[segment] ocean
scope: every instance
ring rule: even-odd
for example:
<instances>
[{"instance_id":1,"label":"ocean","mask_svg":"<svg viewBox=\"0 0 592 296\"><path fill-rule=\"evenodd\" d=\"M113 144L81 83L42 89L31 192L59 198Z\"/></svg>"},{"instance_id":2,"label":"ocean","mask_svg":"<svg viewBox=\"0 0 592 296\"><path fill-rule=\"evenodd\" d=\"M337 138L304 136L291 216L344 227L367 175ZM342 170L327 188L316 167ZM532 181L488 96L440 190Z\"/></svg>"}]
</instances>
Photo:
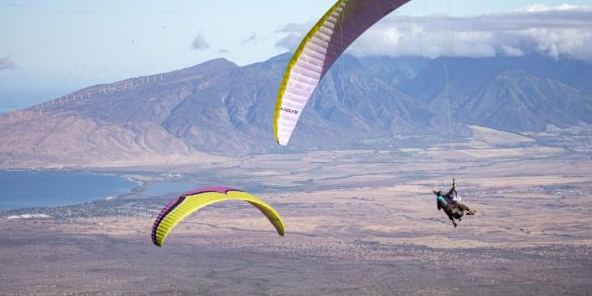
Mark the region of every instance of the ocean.
<instances>
[{"instance_id":1,"label":"ocean","mask_svg":"<svg viewBox=\"0 0 592 296\"><path fill-rule=\"evenodd\" d=\"M35 207L52 207L78 204L103 199L128 193L139 184L122 176L85 172L34 171L0 171L0 210L5 210Z\"/></svg>"}]
</instances>

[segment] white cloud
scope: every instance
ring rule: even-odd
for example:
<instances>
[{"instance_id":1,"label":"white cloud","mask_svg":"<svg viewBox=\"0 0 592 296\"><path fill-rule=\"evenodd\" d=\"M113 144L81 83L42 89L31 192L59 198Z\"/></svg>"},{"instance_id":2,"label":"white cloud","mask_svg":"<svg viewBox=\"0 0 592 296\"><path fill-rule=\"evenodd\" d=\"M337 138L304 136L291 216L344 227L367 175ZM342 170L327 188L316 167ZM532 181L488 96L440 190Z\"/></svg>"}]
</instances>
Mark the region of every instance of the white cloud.
<instances>
[{"instance_id":1,"label":"white cloud","mask_svg":"<svg viewBox=\"0 0 592 296\"><path fill-rule=\"evenodd\" d=\"M201 34L200 33L194 40L191 45L192 50L201 51L208 49L210 46L209 44Z\"/></svg>"},{"instance_id":2,"label":"white cloud","mask_svg":"<svg viewBox=\"0 0 592 296\"><path fill-rule=\"evenodd\" d=\"M244 40L241 41L240 44L243 45L250 43L256 43L258 38L256 34L257 33L252 33L252 35Z\"/></svg>"},{"instance_id":3,"label":"white cloud","mask_svg":"<svg viewBox=\"0 0 592 296\"><path fill-rule=\"evenodd\" d=\"M295 51L302 39L302 35L300 34L294 34L294 33L288 35L281 39L276 42L275 45L276 47L285 49L289 51Z\"/></svg>"},{"instance_id":4,"label":"white cloud","mask_svg":"<svg viewBox=\"0 0 592 296\"><path fill-rule=\"evenodd\" d=\"M503 45L501 48L503 55L508 56L523 56L525 55L523 51L521 49L507 45Z\"/></svg>"},{"instance_id":5,"label":"white cloud","mask_svg":"<svg viewBox=\"0 0 592 296\"><path fill-rule=\"evenodd\" d=\"M592 62L592 8L585 6L577 6L565 4L554 7L538 4L522 8L515 12L474 17L457 17L439 16L413 17L394 15L388 17L371 28L352 45L348 52L357 55L422 56L434 58L441 56L465 57L520 56L531 54L543 54L554 58L567 57ZM309 26L302 30L303 25L289 24L278 31L286 33L285 37L277 42L276 45L293 51Z\"/></svg>"},{"instance_id":6,"label":"white cloud","mask_svg":"<svg viewBox=\"0 0 592 296\"><path fill-rule=\"evenodd\" d=\"M274 46L290 51L295 51L302 39L315 23L314 20L309 20L311 21L305 23L299 24L290 23L283 26L275 32L281 33L285 33L287 35L276 42Z\"/></svg>"},{"instance_id":7,"label":"white cloud","mask_svg":"<svg viewBox=\"0 0 592 296\"><path fill-rule=\"evenodd\" d=\"M18 67L12 60L10 56L5 57L0 59L0 70L7 70L14 69L18 69Z\"/></svg>"},{"instance_id":8,"label":"white cloud","mask_svg":"<svg viewBox=\"0 0 592 296\"><path fill-rule=\"evenodd\" d=\"M545 4L534 4L520 8L519 11L526 12L537 12L556 11L577 10L583 10L591 8L588 6L580 6L565 3L557 6L549 6Z\"/></svg>"}]
</instances>

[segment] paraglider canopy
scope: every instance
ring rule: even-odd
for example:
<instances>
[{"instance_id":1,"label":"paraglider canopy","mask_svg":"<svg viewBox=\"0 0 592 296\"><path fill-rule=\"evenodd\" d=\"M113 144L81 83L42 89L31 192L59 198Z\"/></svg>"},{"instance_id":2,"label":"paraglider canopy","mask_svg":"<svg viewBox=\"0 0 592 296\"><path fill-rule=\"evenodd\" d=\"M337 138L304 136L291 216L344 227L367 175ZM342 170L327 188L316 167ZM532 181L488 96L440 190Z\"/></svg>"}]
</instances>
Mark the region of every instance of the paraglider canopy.
<instances>
[{"instance_id":1,"label":"paraglider canopy","mask_svg":"<svg viewBox=\"0 0 592 296\"><path fill-rule=\"evenodd\" d=\"M274 119L274 132L277 143L286 146L290 138L303 109L319 82L337 59L357 38L378 21L410 0L339 0L329 9L304 38L294 54L287 67L280 87L276 104Z\"/></svg>"},{"instance_id":2,"label":"paraglider canopy","mask_svg":"<svg viewBox=\"0 0 592 296\"><path fill-rule=\"evenodd\" d=\"M269 220L275 228L278 234L284 236L284 225L280 216L269 204L254 196L240 190L227 187L203 187L185 193L169 202L161 211L154 223L151 234L152 242L158 246L162 246L165 239L174 227L187 216L201 208L211 204L227 200L243 200L249 203L261 211Z\"/></svg>"}]
</instances>

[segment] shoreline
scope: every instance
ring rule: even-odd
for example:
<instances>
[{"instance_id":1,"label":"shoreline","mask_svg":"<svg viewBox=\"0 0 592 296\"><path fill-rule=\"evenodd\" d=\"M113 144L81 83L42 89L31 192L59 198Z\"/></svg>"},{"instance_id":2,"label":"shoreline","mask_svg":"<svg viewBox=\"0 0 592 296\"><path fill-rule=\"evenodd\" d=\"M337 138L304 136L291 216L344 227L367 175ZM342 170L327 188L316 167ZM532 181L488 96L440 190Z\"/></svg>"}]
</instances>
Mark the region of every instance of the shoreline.
<instances>
[{"instance_id":1,"label":"shoreline","mask_svg":"<svg viewBox=\"0 0 592 296\"><path fill-rule=\"evenodd\" d=\"M63 200L44 200L39 203L45 203L40 206L30 206L16 202L17 206L6 205L6 207L0 207L0 215L4 216L9 213L36 210L64 208L105 201L117 200L128 197L135 196L145 190L150 182L141 179L129 174L121 174L114 172L110 172L87 170L81 170L45 169L39 170L33 169L19 170L11 169L9 170L0 170L0 174L5 173L43 173L72 174L91 175L94 177L109 177L127 181L132 183L124 193L116 192L92 199L88 200L79 200L73 201ZM30 194L33 200L38 193L36 192ZM4 201L10 201L12 198L3 198ZM30 186L35 186L35 183ZM96 186L101 185L96 183ZM3 200L0 200L1 205Z\"/></svg>"}]
</instances>

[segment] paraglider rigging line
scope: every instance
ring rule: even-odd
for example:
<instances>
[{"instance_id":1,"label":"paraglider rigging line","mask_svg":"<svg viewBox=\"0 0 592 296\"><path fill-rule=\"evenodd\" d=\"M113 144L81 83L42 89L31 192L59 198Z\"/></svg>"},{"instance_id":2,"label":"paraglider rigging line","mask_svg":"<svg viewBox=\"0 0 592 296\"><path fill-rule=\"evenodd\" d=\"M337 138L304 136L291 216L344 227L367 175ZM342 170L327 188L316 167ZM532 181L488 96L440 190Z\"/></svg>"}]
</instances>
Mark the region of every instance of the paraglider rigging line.
<instances>
[{"instance_id":1,"label":"paraglider rigging line","mask_svg":"<svg viewBox=\"0 0 592 296\"><path fill-rule=\"evenodd\" d=\"M450 151L452 152L452 156L455 156L455 150L453 149L451 137L452 131L452 120L450 103L449 88L448 74L446 62L442 60L442 64L444 69L444 74L445 86L444 93L447 106L447 124L448 132L447 134L449 150ZM454 180L454 172L452 172L452 177Z\"/></svg>"},{"instance_id":2,"label":"paraglider rigging line","mask_svg":"<svg viewBox=\"0 0 592 296\"><path fill-rule=\"evenodd\" d=\"M344 106L345 104L345 68L345 59L342 59L341 64L341 73L339 74L340 78L341 90L341 102ZM344 45L343 34L345 14L346 14L345 8L342 4L342 10L339 17L340 26L340 41L341 47L340 52L344 52L345 50ZM339 59L339 55L340 54L336 53L336 60Z\"/></svg>"}]
</instances>

